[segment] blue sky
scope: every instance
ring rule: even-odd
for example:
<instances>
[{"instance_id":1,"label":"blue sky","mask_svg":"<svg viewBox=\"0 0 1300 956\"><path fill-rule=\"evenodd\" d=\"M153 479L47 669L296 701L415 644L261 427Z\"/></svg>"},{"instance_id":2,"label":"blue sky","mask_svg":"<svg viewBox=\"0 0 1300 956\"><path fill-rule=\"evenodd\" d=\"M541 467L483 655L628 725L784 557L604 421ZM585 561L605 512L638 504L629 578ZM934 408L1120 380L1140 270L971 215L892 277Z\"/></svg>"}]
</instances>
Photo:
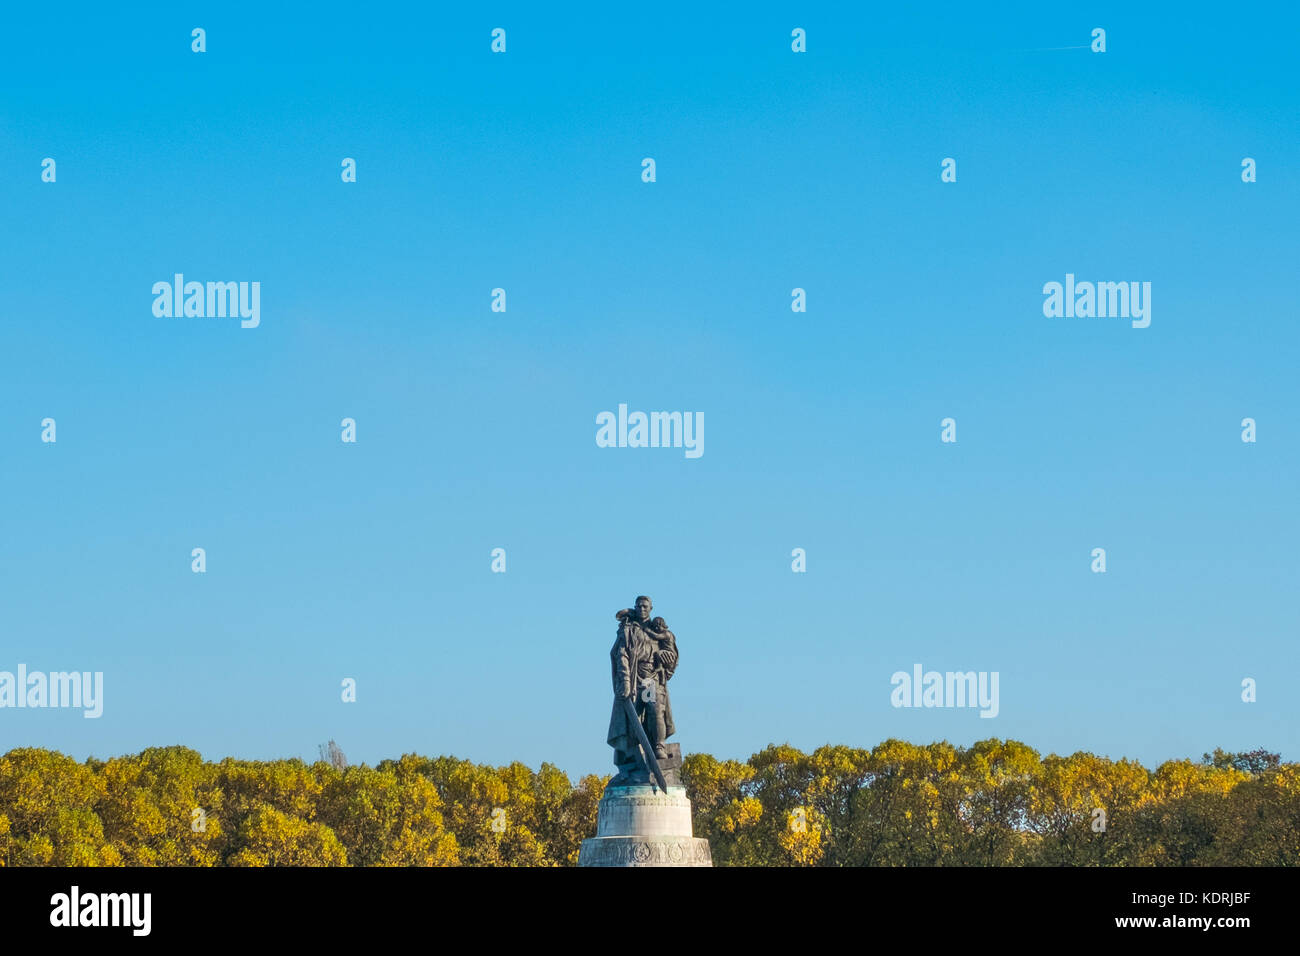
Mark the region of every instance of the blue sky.
<instances>
[{"instance_id":1,"label":"blue sky","mask_svg":"<svg viewBox=\"0 0 1300 956\"><path fill-rule=\"evenodd\" d=\"M1093 4L900 10L766 4L717 13L690 5L541 11L526 4L465 12L420 6L297 10L227 4L12 11L0 45L0 669L104 671L105 712L0 709L0 744L105 756L180 742L211 758L305 756L333 737L355 763L415 752L606 772L613 613L647 592L677 634L682 656L672 698L683 749L742 759L766 745L1018 738L1040 749L1159 760L1264 746L1300 759L1297 622L1297 218L1300 187L1293 11L1266 4L1245 14ZM260 281L261 323L153 316L151 285L180 271L191 279ZM1000 672L1000 711L892 708L890 676L913 667ZM1043 317L1043 283L1087 279L1152 282L1152 323ZM706 450L597 448L595 415L618 407L703 412ZM1087 50L1094 26L1108 31L1104 55ZM489 52L492 28L507 29L507 53ZM340 182L341 158L357 159L357 183ZM357 703L340 702L341 678L357 679ZM942 158L957 159L958 182L940 183ZM940 443L942 418L957 419L958 442ZM1090 572L1092 548L1107 549L1107 574ZM207 53L191 53L191 28L207 29ZM357 420L357 444L339 441L343 417ZM790 52L792 28L807 30L808 53ZM42 418L57 419L57 443L40 442ZM489 572L494 547L507 549L507 573ZM207 573L190 572L193 547L207 549ZM807 289L808 312L790 311L792 288ZM1257 419L1258 442L1240 441L1242 418ZM807 549L807 573L791 573L792 548ZM1258 182L1241 182L1241 158L1257 160ZM507 289L508 312L489 310L494 287ZM1240 701L1244 677L1258 680L1258 702ZM57 182L40 182L42 158L57 160ZM657 160L657 182L640 181L645 156Z\"/></svg>"}]
</instances>

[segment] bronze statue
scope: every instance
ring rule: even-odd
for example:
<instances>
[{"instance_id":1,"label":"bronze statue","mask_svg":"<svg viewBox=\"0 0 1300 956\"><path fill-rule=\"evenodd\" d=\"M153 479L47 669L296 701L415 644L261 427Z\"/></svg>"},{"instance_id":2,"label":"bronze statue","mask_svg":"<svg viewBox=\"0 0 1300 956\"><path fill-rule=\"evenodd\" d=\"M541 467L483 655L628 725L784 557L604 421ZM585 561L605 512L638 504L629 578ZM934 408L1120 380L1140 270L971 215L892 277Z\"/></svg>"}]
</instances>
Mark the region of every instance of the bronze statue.
<instances>
[{"instance_id":1,"label":"bronze statue","mask_svg":"<svg viewBox=\"0 0 1300 956\"><path fill-rule=\"evenodd\" d=\"M665 774L676 779L681 760L679 746L665 743L675 732L668 687L678 662L675 636L662 617L651 618L652 602L647 596L638 596L633 608L617 611L618 631L611 653L614 700L607 741L615 749L615 762L620 772L610 785L656 781L666 790Z\"/></svg>"},{"instance_id":2,"label":"bronze statue","mask_svg":"<svg viewBox=\"0 0 1300 956\"><path fill-rule=\"evenodd\" d=\"M591 867L712 866L708 839L693 836L691 804L681 780L682 757L679 744L665 742L676 732L667 688L678 664L677 640L662 618L652 618L651 598L639 595L632 608L617 612L618 630L611 654L614 700L607 741L613 747L619 772L605 786L596 815L596 835L582 841L577 865Z\"/></svg>"}]
</instances>

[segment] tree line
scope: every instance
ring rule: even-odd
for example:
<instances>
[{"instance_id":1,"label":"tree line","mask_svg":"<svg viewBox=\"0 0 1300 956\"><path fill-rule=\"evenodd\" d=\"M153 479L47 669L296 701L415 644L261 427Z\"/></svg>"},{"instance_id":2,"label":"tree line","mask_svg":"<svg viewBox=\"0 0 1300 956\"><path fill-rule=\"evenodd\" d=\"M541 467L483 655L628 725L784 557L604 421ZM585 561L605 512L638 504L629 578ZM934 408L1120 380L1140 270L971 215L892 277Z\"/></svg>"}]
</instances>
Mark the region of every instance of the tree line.
<instances>
[{"instance_id":1,"label":"tree line","mask_svg":"<svg viewBox=\"0 0 1300 956\"><path fill-rule=\"evenodd\" d=\"M681 776L693 805L695 834L710 840L715 866L1300 865L1300 767L1266 751L1205 753L1201 761L1166 761L1155 769L1085 753L1041 756L1022 742L990 739L965 748L942 742L919 746L892 738L871 749L827 745L808 754L788 745L772 745L743 762L697 753L685 757ZM55 751L19 747L0 757L0 865L207 866L575 866L581 841L595 833L597 807L608 776L588 775L575 782L554 765L492 767L453 757L403 756L368 768L341 759L208 762L190 748L171 746L107 760L78 761Z\"/></svg>"}]
</instances>

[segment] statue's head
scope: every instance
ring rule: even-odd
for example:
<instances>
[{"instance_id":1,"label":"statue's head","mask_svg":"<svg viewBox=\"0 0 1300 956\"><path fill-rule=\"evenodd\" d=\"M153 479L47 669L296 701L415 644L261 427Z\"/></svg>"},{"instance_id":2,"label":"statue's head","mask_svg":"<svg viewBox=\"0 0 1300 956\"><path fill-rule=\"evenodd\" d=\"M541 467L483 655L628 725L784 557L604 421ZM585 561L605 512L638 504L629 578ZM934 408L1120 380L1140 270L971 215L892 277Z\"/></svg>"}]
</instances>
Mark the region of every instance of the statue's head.
<instances>
[{"instance_id":1,"label":"statue's head","mask_svg":"<svg viewBox=\"0 0 1300 956\"><path fill-rule=\"evenodd\" d=\"M634 606L634 615L637 620L644 623L650 621L652 607L652 603L649 597L643 595L637 597Z\"/></svg>"}]
</instances>

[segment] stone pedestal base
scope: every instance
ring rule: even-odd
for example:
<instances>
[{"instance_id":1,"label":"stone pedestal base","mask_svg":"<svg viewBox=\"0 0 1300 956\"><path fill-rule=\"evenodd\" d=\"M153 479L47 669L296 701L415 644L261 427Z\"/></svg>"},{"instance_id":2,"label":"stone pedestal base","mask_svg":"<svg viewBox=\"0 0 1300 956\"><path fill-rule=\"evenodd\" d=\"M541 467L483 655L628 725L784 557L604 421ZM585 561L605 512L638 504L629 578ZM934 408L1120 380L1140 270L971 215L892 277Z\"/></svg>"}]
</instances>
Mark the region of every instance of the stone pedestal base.
<instances>
[{"instance_id":1,"label":"stone pedestal base","mask_svg":"<svg viewBox=\"0 0 1300 956\"><path fill-rule=\"evenodd\" d=\"M693 837L690 803L682 786L670 786L667 794L649 785L607 786L599 806L597 836L583 841L579 858L579 866L631 867L644 866L711 866L710 848L707 839Z\"/></svg>"}]
</instances>

